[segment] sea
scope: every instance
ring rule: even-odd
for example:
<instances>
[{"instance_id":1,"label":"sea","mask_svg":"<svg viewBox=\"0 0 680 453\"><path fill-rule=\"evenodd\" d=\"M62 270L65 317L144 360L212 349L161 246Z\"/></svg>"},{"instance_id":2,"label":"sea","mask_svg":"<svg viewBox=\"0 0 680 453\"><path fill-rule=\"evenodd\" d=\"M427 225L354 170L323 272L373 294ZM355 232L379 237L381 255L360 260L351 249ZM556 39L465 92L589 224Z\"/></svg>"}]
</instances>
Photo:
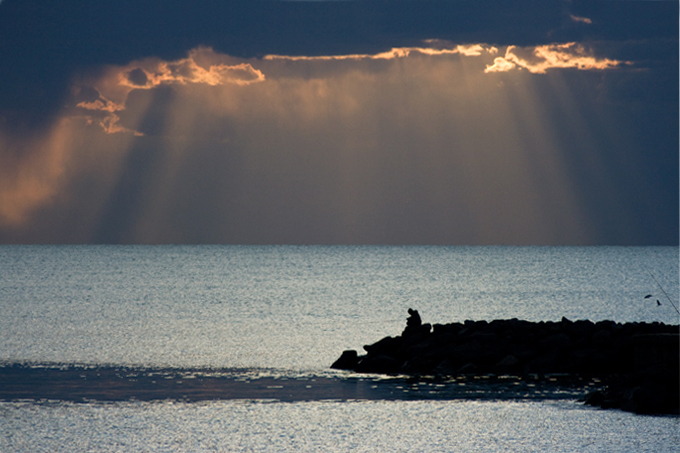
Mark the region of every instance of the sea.
<instances>
[{"instance_id":1,"label":"sea","mask_svg":"<svg viewBox=\"0 0 680 453\"><path fill-rule=\"evenodd\" d=\"M328 452L680 452L680 418L676 416L646 416L585 406L572 394L521 395L432 391L458 385L454 382L421 382L403 377L379 377L329 369L346 348L362 352L362 346L403 332L409 308L417 309L423 321L431 324L516 318L531 321L580 320L679 324L679 247L554 247L330 246L132 245L0 246L0 366L102 368L126 371L178 373L188 379L218 373L225 385L248 382L266 383L267 392L250 391L245 384L233 396L193 401L173 397L150 400L62 399L12 399L0 401L0 452L201 452L205 451ZM342 393L348 387L368 390ZM323 382L325 391L314 391Z\"/></svg>"}]
</instances>

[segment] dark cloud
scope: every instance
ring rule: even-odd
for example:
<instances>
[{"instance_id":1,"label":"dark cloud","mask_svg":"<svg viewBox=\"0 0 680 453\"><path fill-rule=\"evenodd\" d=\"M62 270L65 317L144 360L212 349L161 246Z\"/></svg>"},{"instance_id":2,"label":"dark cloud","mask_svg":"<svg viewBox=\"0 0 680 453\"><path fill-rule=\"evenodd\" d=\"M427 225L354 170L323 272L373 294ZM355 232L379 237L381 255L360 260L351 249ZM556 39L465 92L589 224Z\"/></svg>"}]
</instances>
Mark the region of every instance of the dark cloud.
<instances>
[{"instance_id":1,"label":"dark cloud","mask_svg":"<svg viewBox=\"0 0 680 453\"><path fill-rule=\"evenodd\" d=\"M126 76L128 81L135 86L142 87L146 86L149 81L146 73L142 69L138 68L134 68L128 72Z\"/></svg>"}]
</instances>

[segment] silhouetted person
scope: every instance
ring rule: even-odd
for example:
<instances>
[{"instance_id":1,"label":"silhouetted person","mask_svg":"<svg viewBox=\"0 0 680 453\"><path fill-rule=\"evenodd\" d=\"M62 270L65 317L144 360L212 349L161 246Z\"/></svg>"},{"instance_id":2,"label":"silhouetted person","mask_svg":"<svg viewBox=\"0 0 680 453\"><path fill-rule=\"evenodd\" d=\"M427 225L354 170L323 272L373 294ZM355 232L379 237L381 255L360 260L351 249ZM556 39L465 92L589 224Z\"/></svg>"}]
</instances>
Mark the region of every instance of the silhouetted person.
<instances>
[{"instance_id":1,"label":"silhouetted person","mask_svg":"<svg viewBox=\"0 0 680 453\"><path fill-rule=\"evenodd\" d=\"M421 326L422 322L419 314L417 310L414 310L410 308L408 310L409 316L407 319L407 327L411 327L413 328Z\"/></svg>"}]
</instances>

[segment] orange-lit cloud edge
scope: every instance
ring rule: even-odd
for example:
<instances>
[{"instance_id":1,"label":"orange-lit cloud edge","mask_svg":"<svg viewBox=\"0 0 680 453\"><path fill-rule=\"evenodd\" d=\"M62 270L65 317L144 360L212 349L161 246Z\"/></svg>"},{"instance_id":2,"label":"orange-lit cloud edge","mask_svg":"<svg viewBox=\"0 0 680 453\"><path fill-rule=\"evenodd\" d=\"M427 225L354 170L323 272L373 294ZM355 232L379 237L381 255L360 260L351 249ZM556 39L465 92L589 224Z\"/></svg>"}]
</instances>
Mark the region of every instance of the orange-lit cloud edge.
<instances>
[{"instance_id":1,"label":"orange-lit cloud edge","mask_svg":"<svg viewBox=\"0 0 680 453\"><path fill-rule=\"evenodd\" d=\"M207 54L215 54L210 48L199 47L190 51L187 58L169 62L153 58L132 62L122 67L112 66L108 68L103 76L93 83L93 87L99 94L98 100L78 102L77 107L91 111L107 112L103 119L87 118L91 122L98 122L107 133L128 132L138 135L142 134L119 125L120 117L115 113L125 109L125 104L129 93L134 90L148 90L162 85L181 84L205 84L211 86L228 84L245 85L262 81L266 78L261 71L254 69L250 63L240 63L231 65L224 63L212 64L207 67L199 66L198 61ZM75 87L76 92L81 87Z\"/></svg>"},{"instance_id":2,"label":"orange-lit cloud edge","mask_svg":"<svg viewBox=\"0 0 680 453\"><path fill-rule=\"evenodd\" d=\"M573 43L555 44L539 46L529 49L522 49L515 46L508 46L504 57L495 57L493 65L487 65L484 73L497 72L505 72L515 69L524 69L534 74L545 74L548 70L562 68L574 68L580 70L604 70L630 64L629 62L595 57L584 45Z\"/></svg>"},{"instance_id":3,"label":"orange-lit cloud edge","mask_svg":"<svg viewBox=\"0 0 680 453\"><path fill-rule=\"evenodd\" d=\"M149 90L162 85L172 85L203 84L213 86L232 84L243 86L261 82L266 79L266 75L261 69L257 69L258 60L239 61L227 55L218 53L208 47L198 47L188 52L187 58L168 62L153 57L132 62L124 66L110 66L100 78L90 84L99 95L96 100L77 102L77 107L86 111L101 112L99 117L83 115L90 124L95 123L102 127L106 133L127 133L142 135L139 131L129 129L119 124L120 118L117 113L124 110L128 94L134 90ZM495 73L525 70L533 74L544 74L550 70L571 68L584 71L606 70L632 64L630 62L596 57L591 49L581 44L570 42L529 47L507 46L504 55L495 57L492 64L487 64L484 73ZM361 54L313 56L266 55L259 61L268 62L284 61L291 62L385 60L403 59L416 55L431 57L444 57L456 55L467 57L480 57L484 55L495 55L499 53L498 47L485 44L453 45L441 40L426 40L423 47L402 47L375 54ZM227 62L212 63L217 59ZM74 87L77 92L81 87Z\"/></svg>"}]
</instances>

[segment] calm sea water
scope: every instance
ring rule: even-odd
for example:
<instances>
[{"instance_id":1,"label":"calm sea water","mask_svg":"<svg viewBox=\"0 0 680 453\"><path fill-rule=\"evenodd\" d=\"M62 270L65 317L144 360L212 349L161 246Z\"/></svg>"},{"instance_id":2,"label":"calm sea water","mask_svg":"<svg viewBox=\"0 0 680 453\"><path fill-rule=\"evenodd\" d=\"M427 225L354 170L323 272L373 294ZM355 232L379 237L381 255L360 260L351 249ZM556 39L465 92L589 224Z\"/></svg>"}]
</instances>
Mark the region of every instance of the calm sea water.
<instances>
[{"instance_id":1,"label":"calm sea water","mask_svg":"<svg viewBox=\"0 0 680 453\"><path fill-rule=\"evenodd\" d=\"M0 362L189 368L228 368L237 373L257 373L279 377L339 375L327 369L344 349L356 349L404 329L408 306L418 309L424 322L439 323L516 318L532 321L578 319L678 323L678 315L667 298L678 306L679 258L677 247L423 247L154 246L2 246L0 254ZM573 401L310 401L295 403L232 400L197 403L130 403L0 402L0 451L548 451L680 451L679 420L673 417L643 417L619 412L588 409Z\"/></svg>"}]
</instances>

